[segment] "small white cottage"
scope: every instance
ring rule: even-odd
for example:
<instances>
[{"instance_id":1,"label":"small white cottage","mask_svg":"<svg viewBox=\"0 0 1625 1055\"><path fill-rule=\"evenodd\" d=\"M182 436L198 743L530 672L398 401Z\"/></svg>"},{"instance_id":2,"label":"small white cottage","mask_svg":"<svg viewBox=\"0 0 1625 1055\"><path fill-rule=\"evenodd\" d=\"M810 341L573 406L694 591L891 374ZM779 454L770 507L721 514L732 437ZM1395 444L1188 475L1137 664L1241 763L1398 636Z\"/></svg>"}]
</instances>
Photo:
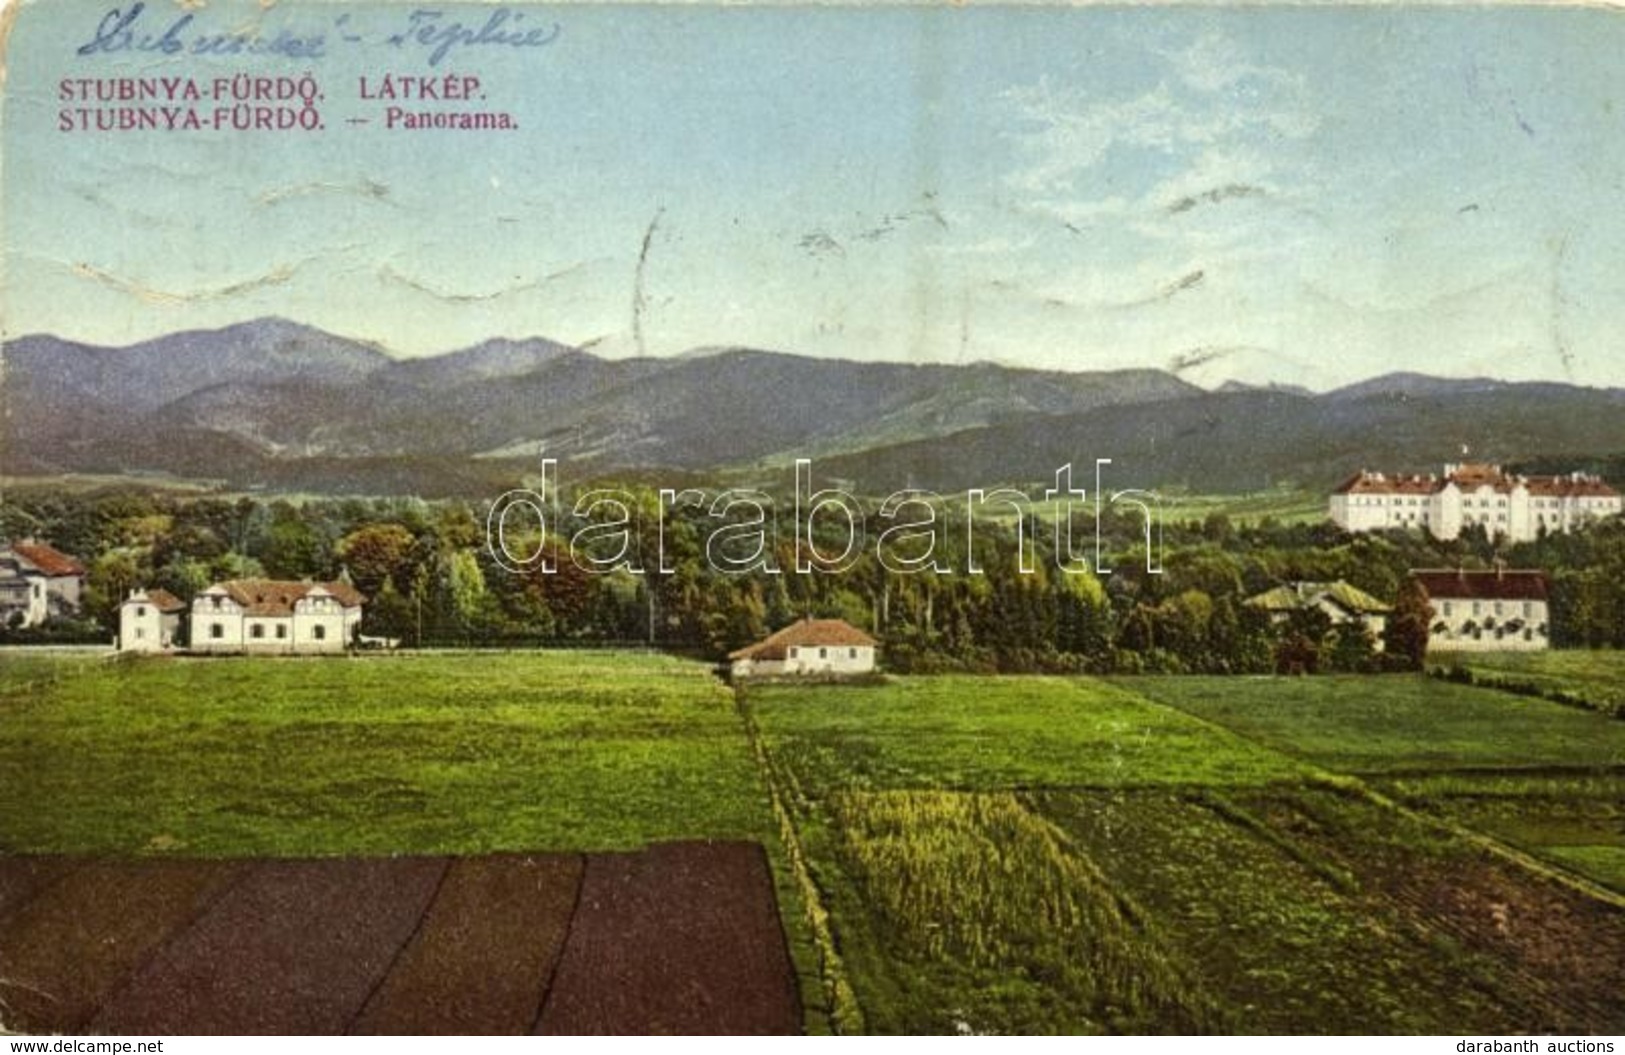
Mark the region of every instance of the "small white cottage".
<instances>
[{"instance_id":1,"label":"small white cottage","mask_svg":"<svg viewBox=\"0 0 1625 1055\"><path fill-rule=\"evenodd\" d=\"M802 675L852 675L872 672L875 668L878 642L867 633L840 619L814 619L809 617L785 627L760 641L730 654L732 677Z\"/></svg>"}]
</instances>

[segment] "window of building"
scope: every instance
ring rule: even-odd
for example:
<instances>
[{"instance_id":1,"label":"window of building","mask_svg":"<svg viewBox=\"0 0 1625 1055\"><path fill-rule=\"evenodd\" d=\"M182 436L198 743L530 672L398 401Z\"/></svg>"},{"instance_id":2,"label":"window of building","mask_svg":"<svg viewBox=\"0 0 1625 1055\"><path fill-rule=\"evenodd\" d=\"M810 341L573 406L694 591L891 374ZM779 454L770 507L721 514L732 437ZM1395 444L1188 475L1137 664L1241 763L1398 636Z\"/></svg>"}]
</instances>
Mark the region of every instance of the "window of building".
<instances>
[{"instance_id":1,"label":"window of building","mask_svg":"<svg viewBox=\"0 0 1625 1055\"><path fill-rule=\"evenodd\" d=\"M854 647L849 648L849 659L857 659L857 649Z\"/></svg>"},{"instance_id":2,"label":"window of building","mask_svg":"<svg viewBox=\"0 0 1625 1055\"><path fill-rule=\"evenodd\" d=\"M316 625L313 629L313 636L314 640L320 641L325 639L325 626L321 625Z\"/></svg>"},{"instance_id":3,"label":"window of building","mask_svg":"<svg viewBox=\"0 0 1625 1055\"><path fill-rule=\"evenodd\" d=\"M1452 602L1446 601L1443 604L1443 615L1448 616L1452 615L1453 607Z\"/></svg>"},{"instance_id":4,"label":"window of building","mask_svg":"<svg viewBox=\"0 0 1625 1055\"><path fill-rule=\"evenodd\" d=\"M210 624L210 638L217 639L223 638L224 632L224 626L217 622Z\"/></svg>"},{"instance_id":5,"label":"window of building","mask_svg":"<svg viewBox=\"0 0 1625 1055\"><path fill-rule=\"evenodd\" d=\"M275 629L275 635L277 639L285 639L287 636L287 626L283 624L278 624Z\"/></svg>"},{"instance_id":6,"label":"window of building","mask_svg":"<svg viewBox=\"0 0 1625 1055\"><path fill-rule=\"evenodd\" d=\"M137 606L135 614L137 618L144 618L146 615L146 608L143 606Z\"/></svg>"},{"instance_id":7,"label":"window of building","mask_svg":"<svg viewBox=\"0 0 1625 1055\"><path fill-rule=\"evenodd\" d=\"M1499 615L1503 614L1503 603L1499 601L1495 601L1493 607L1494 614Z\"/></svg>"},{"instance_id":8,"label":"window of building","mask_svg":"<svg viewBox=\"0 0 1625 1055\"><path fill-rule=\"evenodd\" d=\"M136 627L134 633L134 637L137 639L144 639L144 628Z\"/></svg>"},{"instance_id":9,"label":"window of building","mask_svg":"<svg viewBox=\"0 0 1625 1055\"><path fill-rule=\"evenodd\" d=\"M819 659L828 659L828 649L823 647L819 648Z\"/></svg>"},{"instance_id":10,"label":"window of building","mask_svg":"<svg viewBox=\"0 0 1625 1055\"><path fill-rule=\"evenodd\" d=\"M1480 615L1482 611L1482 604L1478 601L1474 601L1472 604L1472 614L1476 616Z\"/></svg>"},{"instance_id":11,"label":"window of building","mask_svg":"<svg viewBox=\"0 0 1625 1055\"><path fill-rule=\"evenodd\" d=\"M250 629L250 634L252 638L259 639L263 638L265 629L263 624L253 624Z\"/></svg>"},{"instance_id":12,"label":"window of building","mask_svg":"<svg viewBox=\"0 0 1625 1055\"><path fill-rule=\"evenodd\" d=\"M1522 602L1522 615L1527 618L1532 616L1532 602Z\"/></svg>"}]
</instances>

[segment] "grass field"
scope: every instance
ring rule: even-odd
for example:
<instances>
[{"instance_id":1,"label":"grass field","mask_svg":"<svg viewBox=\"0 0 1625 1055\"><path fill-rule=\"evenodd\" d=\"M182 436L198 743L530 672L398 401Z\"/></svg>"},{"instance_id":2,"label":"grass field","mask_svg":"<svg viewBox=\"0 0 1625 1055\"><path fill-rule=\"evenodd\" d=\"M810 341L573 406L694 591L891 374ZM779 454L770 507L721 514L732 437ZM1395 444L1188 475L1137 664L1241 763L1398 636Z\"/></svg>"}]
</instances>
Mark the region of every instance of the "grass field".
<instances>
[{"instance_id":1,"label":"grass field","mask_svg":"<svg viewBox=\"0 0 1625 1055\"><path fill-rule=\"evenodd\" d=\"M883 1032L1617 1032L1625 1027L1625 901L1573 878L1625 892L1625 723L1549 701L1424 678L895 678L867 685L753 685L737 697L699 664L648 653L560 652L367 656L350 659L103 660L68 654L8 653L0 663L0 851L297 855L620 849L673 838L749 838L767 845L810 1027Z\"/></svg>"},{"instance_id":2,"label":"grass field","mask_svg":"<svg viewBox=\"0 0 1625 1055\"><path fill-rule=\"evenodd\" d=\"M10 693L32 688L44 691L64 680L106 665L106 653L72 650L12 652L0 658L0 693Z\"/></svg>"},{"instance_id":3,"label":"grass field","mask_svg":"<svg viewBox=\"0 0 1625 1055\"><path fill-rule=\"evenodd\" d=\"M1439 667L1462 666L1479 677L1531 685L1547 693L1564 694L1601 712L1625 718L1625 653L1611 651L1573 650L1495 654L1465 653L1430 655L1430 665Z\"/></svg>"},{"instance_id":4,"label":"grass field","mask_svg":"<svg viewBox=\"0 0 1625 1055\"><path fill-rule=\"evenodd\" d=\"M1267 517L1284 524L1305 523L1318 523L1328 519L1328 508L1325 495L1320 492L1280 489L1271 491L1237 495L1209 495L1175 494L1166 496L1165 514L1169 520L1202 520L1215 513L1222 514L1238 525L1252 525Z\"/></svg>"},{"instance_id":5,"label":"grass field","mask_svg":"<svg viewBox=\"0 0 1625 1055\"><path fill-rule=\"evenodd\" d=\"M861 688L783 685L750 690L750 700L762 722L771 752L793 766L801 779L824 789L858 787L971 789L1040 786L1126 786L1184 784L1253 784L1302 776L1307 769L1288 758L1129 691L1097 681L1051 677L943 676L893 679L886 685Z\"/></svg>"},{"instance_id":6,"label":"grass field","mask_svg":"<svg viewBox=\"0 0 1625 1055\"><path fill-rule=\"evenodd\" d=\"M1352 679L1218 679L900 678L881 686L753 686L747 696L828 911L844 977L871 1032L1470 1032L1619 1030L1625 1023L1617 987L1625 982L1625 906L1497 852L1471 826L1486 819L1455 810L1468 800L1413 786L1415 813L1394 806L1363 778L1436 771L1441 759L1462 767L1459 779L1577 763L1590 785L1565 784L1551 793L1589 823L1606 813L1615 748L1597 715L1501 693L1405 677ZM1564 843L1545 860L1595 879L1617 864L1610 851Z\"/></svg>"},{"instance_id":7,"label":"grass field","mask_svg":"<svg viewBox=\"0 0 1625 1055\"><path fill-rule=\"evenodd\" d=\"M1219 725L1255 742L1330 769L1366 774L1475 768L1607 767L1625 765L1625 723L1539 699L1521 698L1490 689L1414 677L1339 676L1291 679L1206 677L1126 679L1118 682L1194 717Z\"/></svg>"},{"instance_id":8,"label":"grass field","mask_svg":"<svg viewBox=\"0 0 1625 1055\"><path fill-rule=\"evenodd\" d=\"M1318 523L1329 518L1326 497L1320 493L1283 489L1249 494L1192 494L1177 492L1159 492L1163 523L1200 522L1214 514L1224 514L1235 526L1251 526L1268 517L1282 524ZM1065 507L1061 501L1034 501L1028 508L1041 524L1052 522L1054 515ZM992 507L989 514L992 519L1004 521L1013 520L1013 515L1004 506ZM1074 510L1093 513L1093 498L1087 502L1071 506Z\"/></svg>"},{"instance_id":9,"label":"grass field","mask_svg":"<svg viewBox=\"0 0 1625 1055\"><path fill-rule=\"evenodd\" d=\"M1198 678L1144 679L1133 683L1149 696L1318 766L1368 777L1412 806L1489 835L1610 888L1625 893L1625 723L1601 713L1489 688L1430 679L1341 677L1291 680ZM1625 669L1617 657L1605 654L1552 653L1546 656L1496 657L1479 669L1510 672L1521 682L1534 670L1546 671L1556 686L1578 693L1618 691L1605 672Z\"/></svg>"},{"instance_id":10,"label":"grass field","mask_svg":"<svg viewBox=\"0 0 1625 1055\"><path fill-rule=\"evenodd\" d=\"M1381 782L1384 789L1407 804L1515 846L1558 867L1625 894L1625 768L1592 773L1553 771L1538 775L1472 772L1405 778Z\"/></svg>"},{"instance_id":11,"label":"grass field","mask_svg":"<svg viewBox=\"0 0 1625 1055\"><path fill-rule=\"evenodd\" d=\"M132 852L161 846L203 855L480 852L504 849L615 849L662 839L757 836L770 829L765 798L727 692L702 666L653 654L553 653L369 657L349 660L169 660L122 662L70 669L6 663L0 682L0 770L9 793L0 798L0 848L14 852ZM42 693L39 678L59 675Z\"/></svg>"}]
</instances>

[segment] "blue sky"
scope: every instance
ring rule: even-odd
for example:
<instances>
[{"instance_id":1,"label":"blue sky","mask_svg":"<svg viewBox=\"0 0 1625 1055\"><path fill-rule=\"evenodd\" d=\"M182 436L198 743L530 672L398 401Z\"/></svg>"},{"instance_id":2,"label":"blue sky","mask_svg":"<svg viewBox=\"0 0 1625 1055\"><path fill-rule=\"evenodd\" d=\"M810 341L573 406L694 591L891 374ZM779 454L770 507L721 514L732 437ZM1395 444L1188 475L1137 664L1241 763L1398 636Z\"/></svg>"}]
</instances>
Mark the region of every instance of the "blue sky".
<instances>
[{"instance_id":1,"label":"blue sky","mask_svg":"<svg viewBox=\"0 0 1625 1055\"><path fill-rule=\"evenodd\" d=\"M561 30L547 48L454 52L438 68L481 76L490 107L514 114L517 133L393 132L344 122L382 109L358 98L358 78L429 71L422 55L382 43L412 5L211 3L197 14L213 29L330 27L341 12L364 44L334 48L321 62L74 55L114 1L43 0L25 7L10 40L1 159L5 334L46 331L106 344L277 313L417 356L490 337L544 335L617 356L739 344L855 359L998 361L1051 368L1175 367L1196 383L1284 381L1322 388L1397 369L1625 385L1624 329L1625 17L1585 8L708 7L607 5L509 8ZM320 78L328 130L313 135L59 132L60 78L292 72ZM181 9L164 0L147 12L159 27Z\"/></svg>"}]
</instances>

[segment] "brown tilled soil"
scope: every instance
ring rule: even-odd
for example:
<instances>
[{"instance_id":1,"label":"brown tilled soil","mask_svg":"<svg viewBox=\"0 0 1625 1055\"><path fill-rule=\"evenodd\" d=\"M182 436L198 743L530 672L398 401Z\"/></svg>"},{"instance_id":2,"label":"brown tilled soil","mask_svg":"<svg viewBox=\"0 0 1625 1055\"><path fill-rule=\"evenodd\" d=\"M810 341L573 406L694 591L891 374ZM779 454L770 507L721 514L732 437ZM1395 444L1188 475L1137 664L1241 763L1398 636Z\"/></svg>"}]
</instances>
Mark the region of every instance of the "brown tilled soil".
<instances>
[{"instance_id":1,"label":"brown tilled soil","mask_svg":"<svg viewBox=\"0 0 1625 1055\"><path fill-rule=\"evenodd\" d=\"M42 1032L145 1034L528 1033L794 1032L800 1029L799 1002L765 855L754 843L669 844L630 854L215 861L0 858L0 1019L9 1029Z\"/></svg>"},{"instance_id":2,"label":"brown tilled soil","mask_svg":"<svg viewBox=\"0 0 1625 1055\"><path fill-rule=\"evenodd\" d=\"M6 916L0 935L0 1018L10 1027L81 1033L115 989L152 955L167 936L191 924L242 871L238 865L210 862L95 862L70 870L64 860L58 860L60 880L47 886L16 912ZM0 874L10 870L8 860Z\"/></svg>"},{"instance_id":3,"label":"brown tilled soil","mask_svg":"<svg viewBox=\"0 0 1625 1055\"><path fill-rule=\"evenodd\" d=\"M1625 1028L1625 909L1483 850L1439 835L1419 825L1331 834L1306 817L1285 812L1279 803L1264 802L1263 808L1277 825L1286 828L1328 860L1336 860L1358 877L1361 887L1386 900L1422 934L1467 966L1476 958L1479 977L1462 979L1495 995L1511 1020L1530 1032L1615 1034Z\"/></svg>"},{"instance_id":4,"label":"brown tilled soil","mask_svg":"<svg viewBox=\"0 0 1625 1055\"><path fill-rule=\"evenodd\" d=\"M589 859L572 931L537 1027L548 1034L654 1033L784 1034L800 1029L799 1003L772 899L756 895L773 887L767 861L759 845L738 843L720 847L695 844L669 844L638 855L604 855Z\"/></svg>"},{"instance_id":5,"label":"brown tilled soil","mask_svg":"<svg viewBox=\"0 0 1625 1055\"><path fill-rule=\"evenodd\" d=\"M400 960L364 1007L351 1032L377 1034L470 1033L528 1034L536 1024L540 1001L569 932L584 863L580 856L563 855L544 857L490 857L454 861L418 931L401 954Z\"/></svg>"},{"instance_id":6,"label":"brown tilled soil","mask_svg":"<svg viewBox=\"0 0 1625 1055\"><path fill-rule=\"evenodd\" d=\"M1547 879L1523 873L1510 863L1481 854L1454 862L1447 868L1419 868L1392 887L1394 897L1414 911L1423 924L1448 934L1464 948L1491 957L1517 979L1516 993L1530 1006L1526 1017L1535 1032L1573 1033L1616 1033L1625 1025L1625 911Z\"/></svg>"}]
</instances>

